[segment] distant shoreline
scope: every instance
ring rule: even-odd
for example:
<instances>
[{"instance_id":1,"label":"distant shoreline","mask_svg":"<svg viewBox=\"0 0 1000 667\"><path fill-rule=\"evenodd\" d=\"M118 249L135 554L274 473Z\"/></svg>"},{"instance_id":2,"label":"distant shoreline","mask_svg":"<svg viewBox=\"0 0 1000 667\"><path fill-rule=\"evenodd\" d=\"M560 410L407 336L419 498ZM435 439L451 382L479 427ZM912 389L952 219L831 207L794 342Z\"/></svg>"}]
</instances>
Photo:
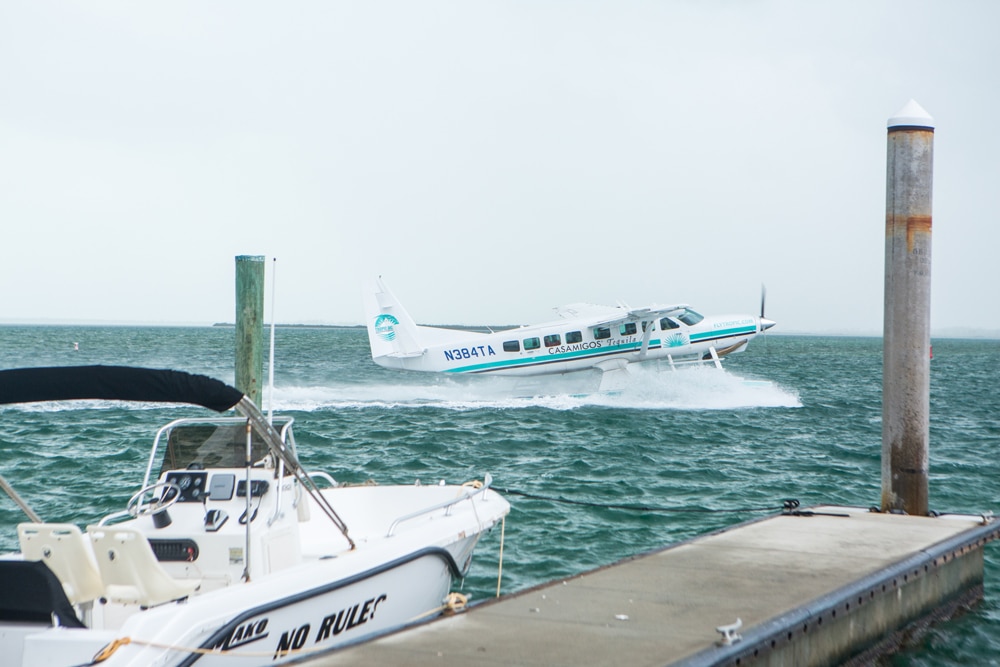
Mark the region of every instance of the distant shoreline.
<instances>
[{"instance_id":1,"label":"distant shoreline","mask_svg":"<svg viewBox=\"0 0 1000 667\"><path fill-rule=\"evenodd\" d=\"M0 327L30 327L34 326L69 327L159 327L163 328L188 327L236 328L234 323L219 322L214 324L196 323L108 322L93 321L89 322L34 322L0 321ZM931 332L932 340L952 339L975 340L1000 340L1000 331L968 329L959 328ZM767 336L795 336L881 338L883 334L879 331L835 331L829 332L790 331L784 330L766 333ZM294 323L290 324L278 323L275 328L286 329L350 330L365 330L367 325L357 324L312 324ZM488 333L518 329L522 325L423 325L464 331ZM264 324L264 329L269 328L271 324Z\"/></svg>"},{"instance_id":2,"label":"distant shoreline","mask_svg":"<svg viewBox=\"0 0 1000 667\"><path fill-rule=\"evenodd\" d=\"M324 329L360 329L365 328L364 325L340 325L318 324L292 324L276 323L275 328L301 328ZM212 324L211 327L232 328L236 327L234 323L221 322ZM270 327L269 322L263 326L266 328Z\"/></svg>"},{"instance_id":3,"label":"distant shoreline","mask_svg":"<svg viewBox=\"0 0 1000 667\"><path fill-rule=\"evenodd\" d=\"M462 325L452 324L450 325L420 325L424 326L474 332L497 332L519 328L521 325L502 325L498 326L480 325ZM366 329L366 325L333 325L311 324L275 324L276 328L296 328L319 329ZM227 327L232 328L236 325L232 323L214 323L212 327ZM265 328L270 326L268 323Z\"/></svg>"}]
</instances>

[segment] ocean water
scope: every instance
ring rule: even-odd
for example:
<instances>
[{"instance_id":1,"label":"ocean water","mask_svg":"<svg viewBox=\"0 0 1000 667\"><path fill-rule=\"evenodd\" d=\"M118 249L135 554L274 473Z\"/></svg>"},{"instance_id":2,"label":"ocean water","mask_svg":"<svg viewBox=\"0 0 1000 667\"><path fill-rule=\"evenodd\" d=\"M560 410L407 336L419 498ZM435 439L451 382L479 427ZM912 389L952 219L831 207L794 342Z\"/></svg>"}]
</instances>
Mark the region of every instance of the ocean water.
<instances>
[{"instance_id":1,"label":"ocean water","mask_svg":"<svg viewBox=\"0 0 1000 667\"><path fill-rule=\"evenodd\" d=\"M504 533L502 590L507 593L570 575L779 510L783 499L796 497L804 505L839 503L867 507L879 503L881 436L881 340L876 338L817 337L769 335L728 360L725 372L709 367L673 371L642 367L612 393L594 393L594 377L532 382L487 377L457 378L390 371L371 363L363 329L277 328L275 386L270 400L277 412L294 415L300 456L310 469L325 469L341 482L461 482L492 473L495 488L508 490L512 508ZM0 471L45 520L86 524L120 508L139 486L155 429L171 419L200 411L196 408L82 402L0 407ZM979 513L1000 508L1000 341L934 340L931 385L931 507L941 512ZM233 383L234 331L230 328L0 326L0 368L55 365L126 364L202 373ZM932 629L919 643L891 659L893 665L1000 665L1000 545L986 548L986 598L973 611ZM500 530L482 540L463 590L476 602L496 594ZM0 551L16 550L15 525L24 518L12 501L0 495Z\"/></svg>"}]
</instances>

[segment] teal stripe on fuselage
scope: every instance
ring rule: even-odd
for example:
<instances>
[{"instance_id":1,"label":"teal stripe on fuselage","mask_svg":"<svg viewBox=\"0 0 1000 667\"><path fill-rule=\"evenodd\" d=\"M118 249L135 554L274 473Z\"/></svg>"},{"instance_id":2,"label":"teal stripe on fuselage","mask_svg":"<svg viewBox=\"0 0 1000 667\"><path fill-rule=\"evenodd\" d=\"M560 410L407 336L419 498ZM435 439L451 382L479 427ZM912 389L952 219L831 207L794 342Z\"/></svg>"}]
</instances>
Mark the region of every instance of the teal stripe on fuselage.
<instances>
[{"instance_id":1,"label":"teal stripe on fuselage","mask_svg":"<svg viewBox=\"0 0 1000 667\"><path fill-rule=\"evenodd\" d=\"M477 373L510 368L518 368L577 360L637 351L641 349L642 341L611 346L542 356L504 360L464 366L443 370L447 373ZM689 339L691 344L729 337L756 333L756 325L717 330L715 331L689 334ZM649 344L649 349L660 349L662 341L658 339L652 339Z\"/></svg>"},{"instance_id":2,"label":"teal stripe on fuselage","mask_svg":"<svg viewBox=\"0 0 1000 667\"><path fill-rule=\"evenodd\" d=\"M611 346L540 356L499 361L452 368L443 371L449 373L473 373L499 369L523 367L575 360L576 359L596 357L639 350L642 345L641 341ZM649 345L651 349L660 346L660 340L651 340Z\"/></svg>"},{"instance_id":3,"label":"teal stripe on fuselage","mask_svg":"<svg viewBox=\"0 0 1000 667\"><path fill-rule=\"evenodd\" d=\"M690 334L689 338L692 343L696 342L739 335L753 334L756 333L756 326L754 325L707 332Z\"/></svg>"}]
</instances>

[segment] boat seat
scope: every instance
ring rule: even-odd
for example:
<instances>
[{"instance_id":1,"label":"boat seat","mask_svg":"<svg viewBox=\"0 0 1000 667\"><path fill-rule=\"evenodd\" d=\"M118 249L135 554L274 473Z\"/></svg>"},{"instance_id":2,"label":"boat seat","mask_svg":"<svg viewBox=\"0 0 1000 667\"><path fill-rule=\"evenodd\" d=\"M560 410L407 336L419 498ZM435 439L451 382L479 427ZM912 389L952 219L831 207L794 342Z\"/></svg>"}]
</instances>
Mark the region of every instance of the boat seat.
<instances>
[{"instance_id":1,"label":"boat seat","mask_svg":"<svg viewBox=\"0 0 1000 667\"><path fill-rule=\"evenodd\" d=\"M21 552L25 560L44 562L61 582L67 598L71 604L82 604L93 601L103 594L104 588L94 555L88 540L76 525L61 523L20 523L17 529Z\"/></svg>"},{"instance_id":2,"label":"boat seat","mask_svg":"<svg viewBox=\"0 0 1000 667\"><path fill-rule=\"evenodd\" d=\"M90 526L86 529L91 539L104 587L104 596L108 601L149 607L187 597L200 587L200 580L174 578L161 566L144 534L132 528L106 526Z\"/></svg>"},{"instance_id":3,"label":"boat seat","mask_svg":"<svg viewBox=\"0 0 1000 667\"><path fill-rule=\"evenodd\" d=\"M82 628L86 627L76 615L74 609L67 598L62 584L53 571L42 561L30 561L0 560L0 621L52 625L73 628Z\"/></svg>"}]
</instances>

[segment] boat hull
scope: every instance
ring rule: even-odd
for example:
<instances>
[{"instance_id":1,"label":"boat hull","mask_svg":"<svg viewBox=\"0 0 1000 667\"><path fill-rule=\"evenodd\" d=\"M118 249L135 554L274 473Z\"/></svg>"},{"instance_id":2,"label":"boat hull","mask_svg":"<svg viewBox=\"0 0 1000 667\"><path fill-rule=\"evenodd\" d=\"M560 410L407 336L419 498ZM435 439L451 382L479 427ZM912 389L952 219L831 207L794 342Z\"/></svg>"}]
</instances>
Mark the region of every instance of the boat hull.
<instances>
[{"instance_id":1,"label":"boat hull","mask_svg":"<svg viewBox=\"0 0 1000 667\"><path fill-rule=\"evenodd\" d=\"M101 648L115 640L121 643L102 664L111 667L147 665L206 666L224 665L281 664L307 655L327 651L439 615L458 567L449 549L427 548L374 568L318 585L325 575L323 562L297 568L286 577L274 577L260 584L250 583L137 614L116 633L80 629L52 628L24 637L23 667L55 667L77 665L90 660ZM286 588L291 582L308 580L314 585ZM245 598L257 600L257 604L248 604ZM307 570L314 569L314 579Z\"/></svg>"}]
</instances>

